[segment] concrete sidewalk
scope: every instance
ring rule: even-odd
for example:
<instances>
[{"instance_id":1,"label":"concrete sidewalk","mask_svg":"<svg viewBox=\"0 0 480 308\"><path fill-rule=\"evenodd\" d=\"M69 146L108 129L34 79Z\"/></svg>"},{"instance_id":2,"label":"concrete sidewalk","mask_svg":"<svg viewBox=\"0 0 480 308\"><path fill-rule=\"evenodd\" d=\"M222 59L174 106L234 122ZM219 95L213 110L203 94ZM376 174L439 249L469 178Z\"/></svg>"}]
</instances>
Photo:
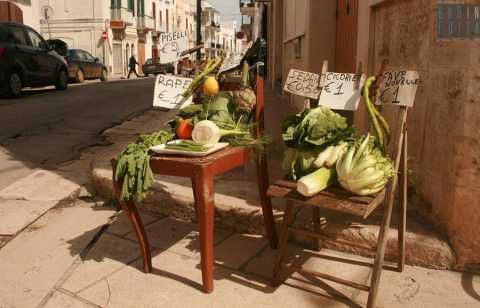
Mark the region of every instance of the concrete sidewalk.
<instances>
[{"instance_id":1,"label":"concrete sidewalk","mask_svg":"<svg viewBox=\"0 0 480 308\"><path fill-rule=\"evenodd\" d=\"M80 252L79 256L63 274L39 306L56 308L69 307L215 307L363 307L366 302L366 293L308 276L293 274L278 288L272 288L269 283L276 252L268 248L266 240L257 235L241 234L218 228L215 234L215 291L208 295L201 292L201 276L196 225L167 217L143 213L153 252L153 272L149 274L142 273L139 249L128 223L121 214L89 249ZM480 277L446 271L440 271L408 266L404 273L384 271L378 307L475 307L479 306ZM296 246L291 246L290 262L299 265L337 275L363 283L368 282L370 277L370 269L346 264L339 264L313 257L313 253ZM73 243L84 240L85 235L67 241ZM325 250L322 255L338 255ZM30 307L18 304L13 307Z\"/></svg>"}]
</instances>

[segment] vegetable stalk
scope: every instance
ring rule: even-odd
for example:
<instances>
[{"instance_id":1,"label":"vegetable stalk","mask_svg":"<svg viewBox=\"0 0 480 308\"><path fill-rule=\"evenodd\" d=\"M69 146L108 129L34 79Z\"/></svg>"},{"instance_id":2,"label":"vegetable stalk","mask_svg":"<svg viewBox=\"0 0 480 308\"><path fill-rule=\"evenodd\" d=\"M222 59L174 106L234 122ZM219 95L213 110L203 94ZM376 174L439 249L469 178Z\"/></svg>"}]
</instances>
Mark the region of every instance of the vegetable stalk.
<instances>
[{"instance_id":1,"label":"vegetable stalk","mask_svg":"<svg viewBox=\"0 0 480 308\"><path fill-rule=\"evenodd\" d=\"M182 95L184 96L182 97L187 97L191 95L200 85L205 77L215 70L218 66L222 63L223 59L222 57L218 57L215 59L213 59L208 62L202 72L196 76L190 85L185 91Z\"/></svg>"},{"instance_id":2,"label":"vegetable stalk","mask_svg":"<svg viewBox=\"0 0 480 308\"><path fill-rule=\"evenodd\" d=\"M389 126L387 122L373 104L370 99L369 90L371 86L376 80L376 76L370 76L366 81L364 87L364 97L367 110L374 127L375 133L377 137L378 143L379 148L384 155L386 150L386 144L389 143L385 141L385 137L389 140L390 134L390 130Z\"/></svg>"}]
</instances>

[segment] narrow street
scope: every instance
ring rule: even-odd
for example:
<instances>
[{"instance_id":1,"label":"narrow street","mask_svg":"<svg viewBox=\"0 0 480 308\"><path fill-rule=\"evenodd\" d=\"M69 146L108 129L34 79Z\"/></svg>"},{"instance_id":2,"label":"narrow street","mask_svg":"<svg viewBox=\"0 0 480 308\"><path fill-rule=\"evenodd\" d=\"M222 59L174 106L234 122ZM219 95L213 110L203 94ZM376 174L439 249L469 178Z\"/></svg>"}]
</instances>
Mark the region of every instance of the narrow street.
<instances>
[{"instance_id":1,"label":"narrow street","mask_svg":"<svg viewBox=\"0 0 480 308\"><path fill-rule=\"evenodd\" d=\"M27 90L24 96L18 99L13 99L0 98L0 189L29 174L36 168L49 169L54 169L56 165L76 158L81 150L105 142L98 136L102 131L110 127L117 125L142 113L152 105L154 77L141 79L112 81L103 83L99 82L92 82L70 85L66 91L57 91L53 89Z\"/></svg>"}]
</instances>

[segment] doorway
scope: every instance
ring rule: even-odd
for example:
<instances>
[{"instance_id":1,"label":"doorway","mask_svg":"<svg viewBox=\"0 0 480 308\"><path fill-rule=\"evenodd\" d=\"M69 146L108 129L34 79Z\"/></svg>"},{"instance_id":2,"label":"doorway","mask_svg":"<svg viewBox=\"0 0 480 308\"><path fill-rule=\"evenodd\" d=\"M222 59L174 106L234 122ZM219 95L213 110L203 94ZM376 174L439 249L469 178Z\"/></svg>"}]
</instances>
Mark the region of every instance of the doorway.
<instances>
[{"instance_id":1,"label":"doorway","mask_svg":"<svg viewBox=\"0 0 480 308\"><path fill-rule=\"evenodd\" d=\"M356 71L356 54L357 42L358 20L358 0L337 0L337 13L336 28L335 59L335 72L352 73Z\"/></svg>"},{"instance_id":2,"label":"doorway","mask_svg":"<svg viewBox=\"0 0 480 308\"><path fill-rule=\"evenodd\" d=\"M113 71L115 75L121 75L123 71L122 51L122 47L121 42L117 43L113 43Z\"/></svg>"}]
</instances>

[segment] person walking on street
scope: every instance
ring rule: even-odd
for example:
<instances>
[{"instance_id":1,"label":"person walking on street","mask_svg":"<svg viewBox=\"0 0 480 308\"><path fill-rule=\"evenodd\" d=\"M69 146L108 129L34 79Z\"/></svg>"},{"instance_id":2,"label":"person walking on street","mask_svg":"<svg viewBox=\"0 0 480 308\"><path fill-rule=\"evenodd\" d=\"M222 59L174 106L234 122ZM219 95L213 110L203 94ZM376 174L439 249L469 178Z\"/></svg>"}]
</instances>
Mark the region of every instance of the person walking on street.
<instances>
[{"instance_id":1,"label":"person walking on street","mask_svg":"<svg viewBox=\"0 0 480 308\"><path fill-rule=\"evenodd\" d=\"M129 79L132 72L136 75L137 79L139 76L136 70L136 65L138 65L138 62L136 60L134 55L132 54L129 60L129 72L127 78L128 79Z\"/></svg>"}]
</instances>

